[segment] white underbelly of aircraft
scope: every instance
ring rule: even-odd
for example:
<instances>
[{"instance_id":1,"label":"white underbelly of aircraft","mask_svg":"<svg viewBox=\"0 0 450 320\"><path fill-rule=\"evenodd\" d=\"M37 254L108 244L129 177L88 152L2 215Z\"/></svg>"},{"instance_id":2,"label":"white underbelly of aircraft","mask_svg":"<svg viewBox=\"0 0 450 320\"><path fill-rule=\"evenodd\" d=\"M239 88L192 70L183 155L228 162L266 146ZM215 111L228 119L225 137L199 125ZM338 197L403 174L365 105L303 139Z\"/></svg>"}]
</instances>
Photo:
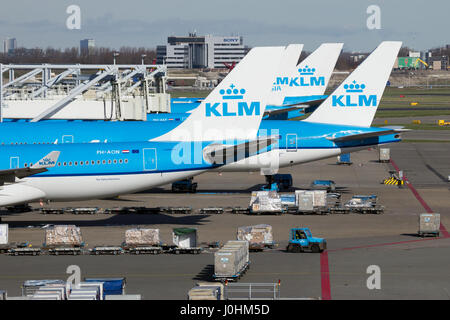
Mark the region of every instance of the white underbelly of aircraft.
<instances>
[{"instance_id":1,"label":"white underbelly of aircraft","mask_svg":"<svg viewBox=\"0 0 450 320\"><path fill-rule=\"evenodd\" d=\"M132 174L91 176L74 176L52 177L37 177L24 179L26 185L40 190L44 193L46 200L59 201L85 200L89 199L106 198L122 194L138 192L200 174L207 170L193 170L191 171L182 171L159 173Z\"/></svg>"}]
</instances>

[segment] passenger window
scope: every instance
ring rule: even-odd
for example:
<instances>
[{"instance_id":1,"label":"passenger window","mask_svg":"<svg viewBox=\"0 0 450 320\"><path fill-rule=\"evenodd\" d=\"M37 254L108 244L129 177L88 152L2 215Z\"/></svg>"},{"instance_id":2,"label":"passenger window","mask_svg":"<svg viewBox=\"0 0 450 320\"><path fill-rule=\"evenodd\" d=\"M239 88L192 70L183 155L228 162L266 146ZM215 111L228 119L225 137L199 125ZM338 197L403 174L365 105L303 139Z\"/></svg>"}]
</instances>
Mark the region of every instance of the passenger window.
<instances>
[{"instance_id":1,"label":"passenger window","mask_svg":"<svg viewBox=\"0 0 450 320\"><path fill-rule=\"evenodd\" d=\"M106 164L106 160L103 160L102 163L105 164Z\"/></svg>"},{"instance_id":2,"label":"passenger window","mask_svg":"<svg viewBox=\"0 0 450 320\"><path fill-rule=\"evenodd\" d=\"M69 166L72 166L72 162L69 162Z\"/></svg>"}]
</instances>

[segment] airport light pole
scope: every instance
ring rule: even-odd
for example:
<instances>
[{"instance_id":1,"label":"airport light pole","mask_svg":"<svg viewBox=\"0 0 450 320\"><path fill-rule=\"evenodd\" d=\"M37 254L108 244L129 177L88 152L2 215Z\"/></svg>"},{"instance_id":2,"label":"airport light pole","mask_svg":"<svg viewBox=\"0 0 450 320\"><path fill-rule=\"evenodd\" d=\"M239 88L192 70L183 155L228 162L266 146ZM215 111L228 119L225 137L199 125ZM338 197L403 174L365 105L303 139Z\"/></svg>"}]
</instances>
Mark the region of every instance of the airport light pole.
<instances>
[{"instance_id":1,"label":"airport light pole","mask_svg":"<svg viewBox=\"0 0 450 320\"><path fill-rule=\"evenodd\" d=\"M119 52L114 52L113 55L113 63L115 66L116 62L116 57L119 56Z\"/></svg>"},{"instance_id":2,"label":"airport light pole","mask_svg":"<svg viewBox=\"0 0 450 320\"><path fill-rule=\"evenodd\" d=\"M142 54L141 57L141 64L144 65L144 60L146 56L146 54Z\"/></svg>"}]
</instances>

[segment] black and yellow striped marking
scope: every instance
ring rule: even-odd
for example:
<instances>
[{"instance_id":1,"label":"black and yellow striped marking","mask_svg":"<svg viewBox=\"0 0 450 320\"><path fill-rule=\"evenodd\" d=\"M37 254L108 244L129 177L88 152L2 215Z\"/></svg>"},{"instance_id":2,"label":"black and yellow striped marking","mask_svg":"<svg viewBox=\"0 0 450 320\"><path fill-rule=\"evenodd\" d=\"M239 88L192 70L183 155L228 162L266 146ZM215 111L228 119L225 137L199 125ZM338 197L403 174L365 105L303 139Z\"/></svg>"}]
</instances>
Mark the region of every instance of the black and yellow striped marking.
<instances>
[{"instance_id":1,"label":"black and yellow striped marking","mask_svg":"<svg viewBox=\"0 0 450 320\"><path fill-rule=\"evenodd\" d=\"M395 177L391 177L391 178L386 179L382 182L386 185L403 185L404 183L404 181L396 178Z\"/></svg>"}]
</instances>

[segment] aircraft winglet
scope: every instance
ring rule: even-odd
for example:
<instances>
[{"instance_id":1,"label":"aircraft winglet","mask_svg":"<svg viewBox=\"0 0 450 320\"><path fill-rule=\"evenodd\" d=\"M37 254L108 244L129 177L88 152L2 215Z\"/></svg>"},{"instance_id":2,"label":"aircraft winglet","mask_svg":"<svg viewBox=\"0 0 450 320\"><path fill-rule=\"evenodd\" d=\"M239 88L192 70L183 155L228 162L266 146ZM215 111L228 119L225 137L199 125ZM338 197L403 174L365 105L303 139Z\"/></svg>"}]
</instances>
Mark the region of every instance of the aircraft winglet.
<instances>
[{"instance_id":1,"label":"aircraft winglet","mask_svg":"<svg viewBox=\"0 0 450 320\"><path fill-rule=\"evenodd\" d=\"M52 151L34 164L29 168L33 169L50 168L55 166L60 154L60 151Z\"/></svg>"}]
</instances>

